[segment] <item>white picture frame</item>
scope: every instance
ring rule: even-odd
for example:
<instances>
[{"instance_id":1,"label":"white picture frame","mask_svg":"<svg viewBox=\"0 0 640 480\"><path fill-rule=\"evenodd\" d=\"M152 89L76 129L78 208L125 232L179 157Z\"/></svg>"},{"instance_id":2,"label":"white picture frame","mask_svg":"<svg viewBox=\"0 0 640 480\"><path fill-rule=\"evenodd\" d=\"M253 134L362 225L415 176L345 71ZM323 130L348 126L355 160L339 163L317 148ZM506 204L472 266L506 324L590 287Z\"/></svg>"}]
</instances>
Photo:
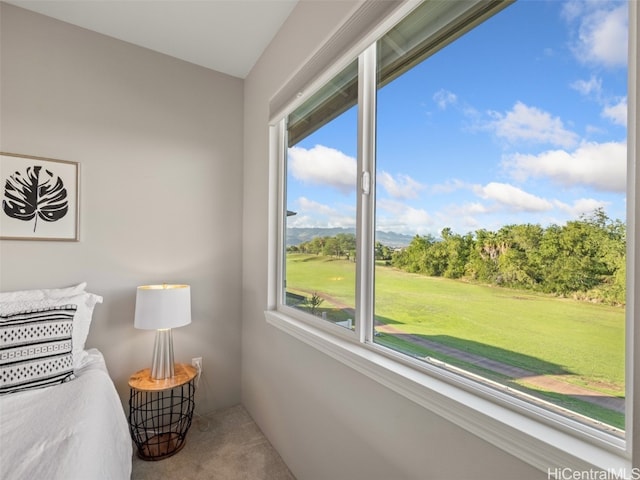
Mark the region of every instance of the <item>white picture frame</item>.
<instances>
[{"instance_id":1,"label":"white picture frame","mask_svg":"<svg viewBox=\"0 0 640 480\"><path fill-rule=\"evenodd\" d=\"M70 161L10 153L0 152L0 184L1 188L0 223L0 240L30 240L79 241L79 163Z\"/></svg>"}]
</instances>

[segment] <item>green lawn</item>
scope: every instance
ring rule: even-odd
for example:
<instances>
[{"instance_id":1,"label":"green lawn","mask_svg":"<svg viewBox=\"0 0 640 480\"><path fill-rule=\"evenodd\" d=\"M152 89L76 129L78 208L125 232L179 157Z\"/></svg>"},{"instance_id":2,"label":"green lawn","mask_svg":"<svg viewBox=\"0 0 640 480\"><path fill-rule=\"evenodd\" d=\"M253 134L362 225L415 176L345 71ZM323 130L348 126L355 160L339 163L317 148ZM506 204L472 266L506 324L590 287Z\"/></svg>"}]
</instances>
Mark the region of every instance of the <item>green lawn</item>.
<instances>
[{"instance_id":1,"label":"green lawn","mask_svg":"<svg viewBox=\"0 0 640 480\"><path fill-rule=\"evenodd\" d=\"M375 299L375 314L378 322L389 324L407 334L419 335L440 343L542 374L563 375L566 380L614 396L624 397L624 347L625 309L521 291L406 273L390 267L378 266L376 270ZM295 254L287 257L287 290L305 294L315 292L335 300L334 306L329 299L321 304L320 310L345 305L353 307L355 295L355 263L322 256ZM380 335L378 341L415 355L422 355L425 350L408 343L400 336Z\"/></svg>"},{"instance_id":2,"label":"green lawn","mask_svg":"<svg viewBox=\"0 0 640 480\"><path fill-rule=\"evenodd\" d=\"M376 315L384 320L400 323L402 331L431 337L435 340L524 368L533 368L540 373L571 373L578 380L609 384L616 395L624 395L624 310L620 308L565 299L515 290L466 283L459 281L415 275L388 268L377 268L376 273Z\"/></svg>"},{"instance_id":3,"label":"green lawn","mask_svg":"<svg viewBox=\"0 0 640 480\"><path fill-rule=\"evenodd\" d=\"M355 263L330 257L323 256L296 254L288 254L287 259L287 291L300 290L304 292L321 292L334 298L351 307L355 306Z\"/></svg>"}]
</instances>

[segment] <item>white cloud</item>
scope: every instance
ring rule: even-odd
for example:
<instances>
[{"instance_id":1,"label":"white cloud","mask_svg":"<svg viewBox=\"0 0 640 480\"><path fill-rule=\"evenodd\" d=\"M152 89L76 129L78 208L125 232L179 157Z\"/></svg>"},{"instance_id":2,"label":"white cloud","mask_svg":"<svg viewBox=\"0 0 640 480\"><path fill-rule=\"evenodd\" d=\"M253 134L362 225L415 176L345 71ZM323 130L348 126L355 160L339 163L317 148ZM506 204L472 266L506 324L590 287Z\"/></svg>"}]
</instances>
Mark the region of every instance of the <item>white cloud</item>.
<instances>
[{"instance_id":1,"label":"white cloud","mask_svg":"<svg viewBox=\"0 0 640 480\"><path fill-rule=\"evenodd\" d=\"M601 114L602 117L607 119L617 125L627 126L627 97L621 98L607 99L602 90L602 80L593 76L588 80L577 80L569 86L584 96L592 99L603 107Z\"/></svg>"},{"instance_id":2,"label":"white cloud","mask_svg":"<svg viewBox=\"0 0 640 480\"><path fill-rule=\"evenodd\" d=\"M390 200L378 199L376 203L376 228L380 230L393 231L400 233L421 234L431 231L433 224L433 218L426 210L415 208L400 202Z\"/></svg>"},{"instance_id":3,"label":"white cloud","mask_svg":"<svg viewBox=\"0 0 640 480\"><path fill-rule=\"evenodd\" d=\"M549 150L538 155L520 154L515 154L503 160L503 165L517 181L523 181L531 177L535 178L546 177L566 187L579 185L592 187L601 191L626 192L626 144L622 142L594 143L584 142L572 153L562 150Z\"/></svg>"},{"instance_id":4,"label":"white cloud","mask_svg":"<svg viewBox=\"0 0 640 480\"><path fill-rule=\"evenodd\" d=\"M530 107L521 102L517 102L511 111L504 114L497 112L489 112L494 119L489 125L495 132L497 136L513 143L525 141L560 146L567 148L576 144L578 138L577 134L564 128L563 122L558 117L554 117L549 113L534 107Z\"/></svg>"},{"instance_id":5,"label":"white cloud","mask_svg":"<svg viewBox=\"0 0 640 480\"><path fill-rule=\"evenodd\" d=\"M287 220L287 227L296 228L322 228L326 226L326 222L320 221L318 219L311 216L299 214L293 217L289 217Z\"/></svg>"},{"instance_id":6,"label":"white cloud","mask_svg":"<svg viewBox=\"0 0 640 480\"><path fill-rule=\"evenodd\" d=\"M401 199L408 199L417 198L418 192L424 188L424 186L407 175L401 174L397 175L395 179L390 173L383 171L377 174L376 182L384 188L391 197Z\"/></svg>"},{"instance_id":7,"label":"white cloud","mask_svg":"<svg viewBox=\"0 0 640 480\"><path fill-rule=\"evenodd\" d=\"M593 74L589 80L577 80L570 85L570 87L577 91L582 95L587 96L594 96L596 99L600 97L602 90L602 80L594 75Z\"/></svg>"},{"instance_id":8,"label":"white cloud","mask_svg":"<svg viewBox=\"0 0 640 480\"><path fill-rule=\"evenodd\" d=\"M486 206L478 202L473 202L465 205L460 212L466 215L486 214L492 212Z\"/></svg>"},{"instance_id":9,"label":"white cloud","mask_svg":"<svg viewBox=\"0 0 640 480\"><path fill-rule=\"evenodd\" d=\"M583 215L589 214L599 208L605 208L611 203L600 200L588 198L585 198L576 200L570 205L555 199L554 204L556 208L568 214L572 218L578 218Z\"/></svg>"},{"instance_id":10,"label":"white cloud","mask_svg":"<svg viewBox=\"0 0 640 480\"><path fill-rule=\"evenodd\" d=\"M345 154L339 150L320 145L317 145L310 149L298 147L292 147L288 150L290 171L296 179L307 183L323 185L332 187L346 194L354 190L356 186L357 174L357 164L356 159Z\"/></svg>"},{"instance_id":11,"label":"white cloud","mask_svg":"<svg viewBox=\"0 0 640 480\"><path fill-rule=\"evenodd\" d=\"M440 213L441 218L446 219L450 222L463 218L472 218L476 215L483 215L493 213L500 209L495 205L490 207L480 202L466 202L462 204L451 204L446 206ZM482 188L481 186L477 185L476 188Z\"/></svg>"},{"instance_id":12,"label":"white cloud","mask_svg":"<svg viewBox=\"0 0 640 480\"><path fill-rule=\"evenodd\" d=\"M512 211L538 212L551 210L553 207L552 203L547 200L524 191L512 185L498 182L492 182L484 186L478 185L474 187L474 193L483 199L493 201Z\"/></svg>"},{"instance_id":13,"label":"white cloud","mask_svg":"<svg viewBox=\"0 0 640 480\"><path fill-rule=\"evenodd\" d=\"M627 59L627 36L628 26L627 3L623 2L614 8L606 9L607 5L602 2L571 2L565 9L566 16L571 20L575 20L579 22L577 34L573 48L573 52L577 59L582 62L612 67L625 66Z\"/></svg>"},{"instance_id":14,"label":"white cloud","mask_svg":"<svg viewBox=\"0 0 640 480\"><path fill-rule=\"evenodd\" d=\"M297 201L301 212L308 213L312 212L316 214L326 216L331 216L339 214L335 209L327 205L311 200L310 200L305 197L300 197Z\"/></svg>"},{"instance_id":15,"label":"white cloud","mask_svg":"<svg viewBox=\"0 0 640 480\"><path fill-rule=\"evenodd\" d=\"M310 228L315 227L323 228L336 227L355 227L356 219L354 208L337 208L303 197L299 197L296 201L297 215L288 217L287 222L288 226L293 227L306 227Z\"/></svg>"},{"instance_id":16,"label":"white cloud","mask_svg":"<svg viewBox=\"0 0 640 480\"><path fill-rule=\"evenodd\" d=\"M591 134L600 135L607 132L606 131L606 130L601 127L593 125L586 125L585 127L585 131L587 134Z\"/></svg>"},{"instance_id":17,"label":"white cloud","mask_svg":"<svg viewBox=\"0 0 640 480\"><path fill-rule=\"evenodd\" d=\"M608 105L604 107L602 112L602 116L610 120L615 124L627 127L627 98L625 97L616 103L612 105Z\"/></svg>"},{"instance_id":18,"label":"white cloud","mask_svg":"<svg viewBox=\"0 0 640 480\"><path fill-rule=\"evenodd\" d=\"M448 180L444 183L440 184L435 184L430 187L430 191L434 194L447 194L465 188L469 188L469 186L460 180L456 179L451 179L453 180Z\"/></svg>"},{"instance_id":19,"label":"white cloud","mask_svg":"<svg viewBox=\"0 0 640 480\"><path fill-rule=\"evenodd\" d=\"M584 9L584 0L567 0L563 5L562 14L568 21L572 21L579 17L582 13Z\"/></svg>"},{"instance_id":20,"label":"white cloud","mask_svg":"<svg viewBox=\"0 0 640 480\"><path fill-rule=\"evenodd\" d=\"M433 96L434 101L441 110L447 109L447 106L457 103L457 96L453 93L449 91L444 89L440 89L440 90L436 92Z\"/></svg>"}]
</instances>

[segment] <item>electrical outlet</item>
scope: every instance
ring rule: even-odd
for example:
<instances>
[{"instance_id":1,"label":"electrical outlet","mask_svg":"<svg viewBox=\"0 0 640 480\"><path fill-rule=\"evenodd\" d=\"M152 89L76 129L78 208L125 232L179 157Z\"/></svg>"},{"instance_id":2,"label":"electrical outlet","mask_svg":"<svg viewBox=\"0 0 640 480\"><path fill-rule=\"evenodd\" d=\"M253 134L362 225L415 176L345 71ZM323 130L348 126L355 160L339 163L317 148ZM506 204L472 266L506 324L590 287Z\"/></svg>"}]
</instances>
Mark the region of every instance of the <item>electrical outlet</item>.
<instances>
[{"instance_id":1,"label":"electrical outlet","mask_svg":"<svg viewBox=\"0 0 640 480\"><path fill-rule=\"evenodd\" d=\"M202 357L196 357L192 358L192 366L194 366L197 370L200 373L202 370Z\"/></svg>"}]
</instances>

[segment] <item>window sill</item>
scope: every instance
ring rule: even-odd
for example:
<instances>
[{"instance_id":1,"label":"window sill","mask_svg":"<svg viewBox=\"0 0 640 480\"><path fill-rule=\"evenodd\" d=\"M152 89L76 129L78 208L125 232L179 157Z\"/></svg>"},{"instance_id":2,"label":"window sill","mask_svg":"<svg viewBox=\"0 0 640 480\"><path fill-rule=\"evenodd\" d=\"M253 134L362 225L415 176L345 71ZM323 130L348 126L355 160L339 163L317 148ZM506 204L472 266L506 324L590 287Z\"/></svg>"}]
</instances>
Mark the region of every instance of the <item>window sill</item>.
<instances>
[{"instance_id":1,"label":"window sill","mask_svg":"<svg viewBox=\"0 0 640 480\"><path fill-rule=\"evenodd\" d=\"M605 447L604 442L595 439L593 443L518 412L507 407L392 359L360 344L339 338L309 324L295 320L281 312L265 311L266 322L337 360L464 429L550 475L558 468L582 472L597 469L631 475L631 464L623 448L613 443Z\"/></svg>"}]
</instances>

